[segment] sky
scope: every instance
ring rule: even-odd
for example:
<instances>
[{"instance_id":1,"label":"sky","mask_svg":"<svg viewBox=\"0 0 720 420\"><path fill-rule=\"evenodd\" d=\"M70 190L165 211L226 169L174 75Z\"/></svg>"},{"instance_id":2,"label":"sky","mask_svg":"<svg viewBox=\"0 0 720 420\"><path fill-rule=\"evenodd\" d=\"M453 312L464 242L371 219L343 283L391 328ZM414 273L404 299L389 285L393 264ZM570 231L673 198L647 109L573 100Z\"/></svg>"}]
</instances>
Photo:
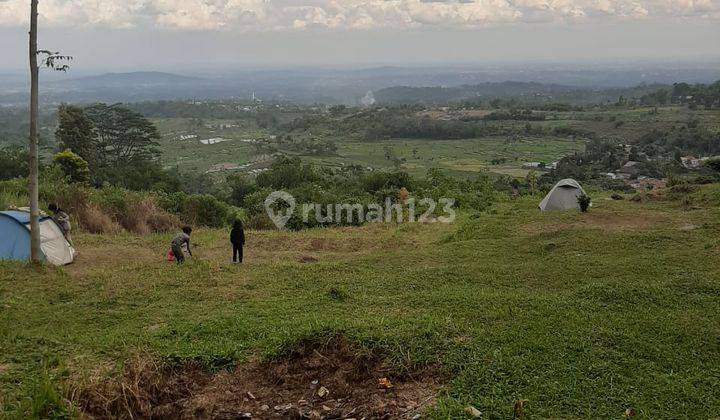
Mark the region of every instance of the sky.
<instances>
[{"instance_id":1,"label":"sky","mask_svg":"<svg viewBox=\"0 0 720 420\"><path fill-rule=\"evenodd\" d=\"M157 70L240 68L260 68L266 66L333 66L480 64L535 61L592 62L616 62L644 60L700 60L720 58L720 0L40 0L40 48L60 51L75 56L75 67L89 71L118 69ZM0 69L23 69L26 65L29 0L0 0Z\"/></svg>"}]
</instances>

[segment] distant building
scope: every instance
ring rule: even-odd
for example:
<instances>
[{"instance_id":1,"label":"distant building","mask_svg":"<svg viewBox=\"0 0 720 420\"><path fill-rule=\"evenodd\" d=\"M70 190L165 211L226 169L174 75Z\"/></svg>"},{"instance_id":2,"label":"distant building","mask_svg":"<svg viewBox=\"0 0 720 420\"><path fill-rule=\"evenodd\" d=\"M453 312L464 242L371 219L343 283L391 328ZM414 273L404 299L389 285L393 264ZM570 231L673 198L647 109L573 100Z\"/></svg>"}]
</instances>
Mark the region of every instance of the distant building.
<instances>
[{"instance_id":1,"label":"distant building","mask_svg":"<svg viewBox=\"0 0 720 420\"><path fill-rule=\"evenodd\" d=\"M541 162L527 162L522 165L523 170L524 169L532 169L543 168L544 166L545 165Z\"/></svg>"},{"instance_id":2,"label":"distant building","mask_svg":"<svg viewBox=\"0 0 720 420\"><path fill-rule=\"evenodd\" d=\"M228 139L221 138L219 137L215 137L217 138L213 138L202 140L200 140L200 143L204 145L212 145L223 142L228 141L230 140Z\"/></svg>"},{"instance_id":3,"label":"distant building","mask_svg":"<svg viewBox=\"0 0 720 420\"><path fill-rule=\"evenodd\" d=\"M708 160L708 157L701 158L697 158L693 156L682 156L681 161L683 166L688 169L697 169L703 166L704 162Z\"/></svg>"}]
</instances>

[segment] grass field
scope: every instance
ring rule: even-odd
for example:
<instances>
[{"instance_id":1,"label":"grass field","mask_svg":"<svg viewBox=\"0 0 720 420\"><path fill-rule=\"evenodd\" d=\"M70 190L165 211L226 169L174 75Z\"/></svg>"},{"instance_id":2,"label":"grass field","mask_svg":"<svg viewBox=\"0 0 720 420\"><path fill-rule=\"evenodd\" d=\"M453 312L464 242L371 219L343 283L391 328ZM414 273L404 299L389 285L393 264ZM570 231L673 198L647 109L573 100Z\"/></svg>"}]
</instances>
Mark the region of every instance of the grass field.
<instances>
[{"instance_id":1,"label":"grass field","mask_svg":"<svg viewBox=\"0 0 720 420\"><path fill-rule=\"evenodd\" d=\"M268 138L267 132L259 128L252 122L245 120L202 120L199 124L196 120L184 118L166 119L153 120L163 136L160 141L163 165L168 168L176 167L182 171L201 173L210 169L214 164L229 163L240 165L250 162L260 153L255 148L253 144L241 140ZM207 140L213 138L221 138L229 140L215 144L201 144L200 140ZM181 139L180 136L198 136L193 138Z\"/></svg>"},{"instance_id":2,"label":"grass field","mask_svg":"<svg viewBox=\"0 0 720 420\"><path fill-rule=\"evenodd\" d=\"M65 395L98 377L118 375L119 367L138 356L174 365L190 359L215 370L259 357L281 354L301 338L336 332L381 354L399 370L441 365L443 384L436 401L423 411L432 418L459 418L468 404L478 408L486 419L513 418L513 405L522 399L524 415L530 418L622 418L627 409L635 410L638 418L715 418L720 401L720 209L711 206L686 211L669 202L615 202L596 192L594 206L589 213L538 213L536 206L541 197L527 197L499 204L477 218L462 216L454 225L371 225L359 228L310 230L297 233L269 231L248 232L247 261L243 266L230 265L225 231L202 230L194 234L196 258L180 268L163 261L170 235L114 236L77 235L80 256L75 264L64 268L32 268L10 263L0 264L0 418L48 414Z\"/></svg>"},{"instance_id":3,"label":"grass field","mask_svg":"<svg viewBox=\"0 0 720 420\"><path fill-rule=\"evenodd\" d=\"M549 163L574 152L584 150L585 141L559 138L524 138L509 142L506 138L490 137L477 139L449 140L394 139L370 143L364 142L347 142L339 143L338 158L320 159L322 163L329 164L341 162L345 164L357 164L378 168L390 168L394 164L385 157L385 149L389 148L395 156L406 159L402 168L412 174L422 176L431 168L438 168L458 173L476 173L484 170L517 176L523 176L528 172L521 169L524 162L540 161ZM495 165L491 164L492 159L507 159L504 163Z\"/></svg>"}]
</instances>

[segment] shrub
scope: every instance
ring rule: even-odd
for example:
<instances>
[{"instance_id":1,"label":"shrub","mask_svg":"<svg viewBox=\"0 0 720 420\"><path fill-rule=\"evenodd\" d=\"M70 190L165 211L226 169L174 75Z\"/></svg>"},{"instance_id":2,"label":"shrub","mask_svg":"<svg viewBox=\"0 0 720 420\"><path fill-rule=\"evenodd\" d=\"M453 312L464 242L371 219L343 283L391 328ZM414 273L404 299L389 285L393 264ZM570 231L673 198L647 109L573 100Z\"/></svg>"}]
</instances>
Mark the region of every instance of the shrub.
<instances>
[{"instance_id":1,"label":"shrub","mask_svg":"<svg viewBox=\"0 0 720 420\"><path fill-rule=\"evenodd\" d=\"M405 172L373 172L362 177L360 182L364 190L369 193L376 193L385 190L392 190L396 191L402 188L412 189L412 180L409 174Z\"/></svg>"},{"instance_id":2,"label":"shrub","mask_svg":"<svg viewBox=\"0 0 720 420\"><path fill-rule=\"evenodd\" d=\"M179 215L183 222L193 225L198 225L210 227L222 227L227 225L237 218L244 218L242 211L219 200L214 196L207 194L195 194L189 195L184 193L162 194L159 199L159 205L165 210Z\"/></svg>"},{"instance_id":3,"label":"shrub","mask_svg":"<svg viewBox=\"0 0 720 420\"><path fill-rule=\"evenodd\" d=\"M720 157L714 157L716 158L709 159L706 161L704 165L709 168L715 171L720 172Z\"/></svg>"},{"instance_id":4,"label":"shrub","mask_svg":"<svg viewBox=\"0 0 720 420\"><path fill-rule=\"evenodd\" d=\"M257 176L256 180L257 186L271 188L276 190L297 187L303 183L317 181L318 177L314 167L309 164L303 164L299 158L287 158L283 157L273 163L269 171L264 172Z\"/></svg>"},{"instance_id":5,"label":"shrub","mask_svg":"<svg viewBox=\"0 0 720 420\"><path fill-rule=\"evenodd\" d=\"M578 197L578 203L580 207L581 212L587 212L591 202L591 198L585 194L583 194Z\"/></svg>"},{"instance_id":6,"label":"shrub","mask_svg":"<svg viewBox=\"0 0 720 420\"><path fill-rule=\"evenodd\" d=\"M698 190L698 186L693 184L687 183L676 183L668 188L669 192L668 194L671 199L679 197L685 195L690 194Z\"/></svg>"},{"instance_id":7,"label":"shrub","mask_svg":"<svg viewBox=\"0 0 720 420\"><path fill-rule=\"evenodd\" d=\"M258 188L256 184L246 177L242 175L237 174L228 177L227 182L230 190L229 195L229 201L234 205L243 207L245 198L257 190Z\"/></svg>"},{"instance_id":8,"label":"shrub","mask_svg":"<svg viewBox=\"0 0 720 420\"><path fill-rule=\"evenodd\" d=\"M53 164L58 165L69 180L75 183L84 183L90 181L90 173L87 161L78 155L74 153L69 149L63 151L56 154L53 158Z\"/></svg>"}]
</instances>

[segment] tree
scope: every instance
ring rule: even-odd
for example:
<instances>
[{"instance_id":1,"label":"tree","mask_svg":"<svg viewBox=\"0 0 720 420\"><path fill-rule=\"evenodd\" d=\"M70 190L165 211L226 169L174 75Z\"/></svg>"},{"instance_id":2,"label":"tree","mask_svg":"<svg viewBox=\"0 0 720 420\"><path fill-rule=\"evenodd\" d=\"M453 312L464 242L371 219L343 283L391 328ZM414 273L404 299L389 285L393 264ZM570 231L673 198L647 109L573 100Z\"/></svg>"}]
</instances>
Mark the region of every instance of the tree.
<instances>
[{"instance_id":1,"label":"tree","mask_svg":"<svg viewBox=\"0 0 720 420\"><path fill-rule=\"evenodd\" d=\"M60 150L70 149L76 154L83 158L91 167L96 165L98 158L98 147L93 122L85 113L82 107L63 104L58 109L58 127L55 134Z\"/></svg>"},{"instance_id":2,"label":"tree","mask_svg":"<svg viewBox=\"0 0 720 420\"><path fill-rule=\"evenodd\" d=\"M41 62L45 67L60 71L66 71L69 66L63 62L72 59L68 56L64 56L45 50L38 50L37 43L38 0L30 0L29 58L31 86L30 99L30 123L28 164L29 168L28 185L28 192L30 204L31 261L38 264L41 260L41 242L39 224L39 196L38 175L39 171L38 144L39 87L39 72L38 57L42 55Z\"/></svg>"},{"instance_id":3,"label":"tree","mask_svg":"<svg viewBox=\"0 0 720 420\"><path fill-rule=\"evenodd\" d=\"M60 167L65 175L69 178L71 182L80 183L88 182L90 179L90 172L88 166L88 162L78 155L73 152L69 149L63 151L56 154L53 158L53 163Z\"/></svg>"},{"instance_id":4,"label":"tree","mask_svg":"<svg viewBox=\"0 0 720 420\"><path fill-rule=\"evenodd\" d=\"M26 176L28 172L28 152L20 147L12 147L0 149L0 180L12 179Z\"/></svg>"},{"instance_id":5,"label":"tree","mask_svg":"<svg viewBox=\"0 0 720 420\"><path fill-rule=\"evenodd\" d=\"M105 104L97 104L84 109L85 113L94 125L97 138L96 142L99 153L99 166L106 167L117 167L133 162L155 160L159 155L158 142L160 135L156 127L141 114L117 104L109 106Z\"/></svg>"},{"instance_id":6,"label":"tree","mask_svg":"<svg viewBox=\"0 0 720 420\"><path fill-rule=\"evenodd\" d=\"M231 204L242 208L245 204L245 198L258 190L257 186L252 180L241 174L235 174L227 177L227 183L230 188L229 199Z\"/></svg>"}]
</instances>

